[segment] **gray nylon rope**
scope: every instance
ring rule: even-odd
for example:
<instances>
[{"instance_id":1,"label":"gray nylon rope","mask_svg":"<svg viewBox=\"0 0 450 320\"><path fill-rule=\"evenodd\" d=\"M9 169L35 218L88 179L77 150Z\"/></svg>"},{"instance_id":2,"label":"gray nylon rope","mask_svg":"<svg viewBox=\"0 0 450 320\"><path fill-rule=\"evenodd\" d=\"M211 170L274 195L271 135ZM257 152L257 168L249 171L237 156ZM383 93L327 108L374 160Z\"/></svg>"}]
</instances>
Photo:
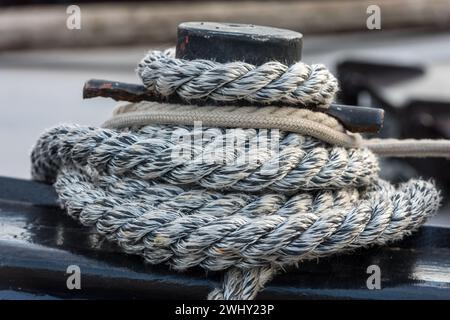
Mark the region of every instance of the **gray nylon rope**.
<instances>
[{"instance_id":1,"label":"gray nylon rope","mask_svg":"<svg viewBox=\"0 0 450 320\"><path fill-rule=\"evenodd\" d=\"M203 100L207 98L214 101L231 103L241 101L263 104L281 103L287 105L305 106L320 108L327 108L333 100L338 88L337 80L327 69L324 65L318 64L310 65L300 62L288 66L276 61L268 62L260 66L256 66L243 62L220 63L207 60L195 60L191 61L174 58L174 51L170 49L165 51L150 51L138 65L137 71L144 84L148 89L165 97L173 95L177 95L186 101Z\"/></svg>"},{"instance_id":2,"label":"gray nylon rope","mask_svg":"<svg viewBox=\"0 0 450 320\"><path fill-rule=\"evenodd\" d=\"M203 129L201 139L194 147L195 157L188 159L173 157L173 153L184 146L172 140L168 134L183 129L184 137L190 138L199 133L186 127L168 126L147 126L137 134L132 132L124 132L108 129L73 126L60 126L45 133L35 147L41 153L45 153L40 158L42 162L48 165L48 161L71 161L81 166L88 165L107 174L121 174L135 177L139 179L159 179L175 185L195 183L203 187L218 190L247 191L255 192L259 191L292 192L303 190L329 188L358 187L364 186L377 179L378 165L375 155L366 149L349 149L325 144L316 139L293 133L281 133L277 150L270 153L266 148L262 148L256 143L249 143L248 147L229 150L223 147L222 141L233 138L240 143L259 139L258 130L252 129L217 129L214 144ZM227 159L228 161L208 161L208 154L220 155L220 160ZM58 151L58 158L51 159L49 149ZM41 176L40 165L34 168L34 177ZM272 174L268 169L273 164L278 164ZM189 142L188 148L192 139L185 139ZM243 161L229 161L235 159ZM235 150L241 153L234 154Z\"/></svg>"},{"instance_id":3,"label":"gray nylon rope","mask_svg":"<svg viewBox=\"0 0 450 320\"><path fill-rule=\"evenodd\" d=\"M258 129L195 128L191 126L161 125L148 125L117 129L98 128L73 125L60 125L44 132L34 147L31 155L33 179L53 183L60 200L70 216L89 226L94 226L98 232L117 244L126 252L143 256L149 264L167 263L177 271L199 266L207 270L225 272L223 282L209 294L208 299L253 299L275 273L302 261L373 245L382 245L402 238L418 228L439 207L440 195L431 181L411 180L396 187L378 177L378 162L372 152L364 148L345 148L331 145L312 137L283 131ZM143 59L160 67L162 61L173 67L150 85L163 88L165 83L172 83L172 91L191 99L186 93L195 91L192 83L186 87L186 74L192 72L191 81L199 75L191 70L222 70L208 74L224 76L219 72L240 73L239 64L218 65L212 62L196 61L194 69L185 62L159 54L165 59ZM184 137L199 138L188 158L180 160L172 156L179 147L192 147L189 141L181 142L172 139L176 132L183 132ZM257 148L251 142L263 133L278 141L279 148L272 150ZM237 149L223 147L218 137L237 139ZM228 87L221 91L216 89L209 92L213 97L228 96L232 90ZM222 155L218 161L208 161L210 153ZM313 96L310 100L322 105L325 100ZM257 97L260 88L247 96ZM215 133L215 140L208 136L212 129ZM239 161L253 157L258 161ZM235 94L233 99L244 95Z\"/></svg>"}]
</instances>

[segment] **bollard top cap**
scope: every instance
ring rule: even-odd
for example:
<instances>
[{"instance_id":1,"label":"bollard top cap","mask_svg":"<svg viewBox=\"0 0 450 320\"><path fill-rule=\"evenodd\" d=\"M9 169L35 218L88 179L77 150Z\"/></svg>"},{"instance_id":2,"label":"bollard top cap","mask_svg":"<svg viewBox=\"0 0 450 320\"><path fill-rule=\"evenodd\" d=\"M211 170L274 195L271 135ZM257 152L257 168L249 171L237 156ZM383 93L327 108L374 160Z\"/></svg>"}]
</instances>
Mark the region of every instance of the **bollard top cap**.
<instances>
[{"instance_id":1,"label":"bollard top cap","mask_svg":"<svg viewBox=\"0 0 450 320\"><path fill-rule=\"evenodd\" d=\"M220 62L243 61L256 65L260 65L269 61L278 61L288 65L298 62L301 58L302 42L303 35L297 32L284 29L248 24L225 23L209 22L185 22L178 25L178 38L176 52L177 58L190 60L201 59L214 60Z\"/></svg>"}]
</instances>

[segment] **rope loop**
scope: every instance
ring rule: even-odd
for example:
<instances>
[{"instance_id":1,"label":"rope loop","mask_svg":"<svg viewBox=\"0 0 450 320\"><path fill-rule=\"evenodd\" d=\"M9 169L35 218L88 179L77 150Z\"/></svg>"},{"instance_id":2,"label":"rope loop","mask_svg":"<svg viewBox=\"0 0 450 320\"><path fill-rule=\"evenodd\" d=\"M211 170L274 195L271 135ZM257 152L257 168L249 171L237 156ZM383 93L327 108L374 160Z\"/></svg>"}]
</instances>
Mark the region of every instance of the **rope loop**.
<instances>
[{"instance_id":1,"label":"rope loop","mask_svg":"<svg viewBox=\"0 0 450 320\"><path fill-rule=\"evenodd\" d=\"M273 61L257 66L241 62L220 63L202 60L187 61L174 58L173 51L151 51L138 65L138 72L148 89L164 97L176 95L189 102L204 99L227 104L245 101L257 104L251 107L220 106L184 106L159 103L148 105L135 104L119 108L103 128L74 125L59 125L44 132L34 146L31 155L33 179L53 183L66 212L84 225L94 227L99 233L117 244L126 252L139 255L152 264L166 263L178 271L198 266L207 270L224 272L223 282L209 293L208 299L253 299L269 280L279 271L304 261L373 245L383 245L409 235L437 211L441 198L433 182L414 179L396 186L379 178L378 159L364 144L381 153L391 154L399 142L393 141L383 147L377 140L360 143L335 120L319 112L275 105L282 104L298 107L326 108L332 101L337 90L337 81L324 66L299 63L288 66ZM403 154L447 155L448 142L417 144L403 141ZM198 127L190 121L206 121L206 127Z\"/></svg>"},{"instance_id":2,"label":"rope loop","mask_svg":"<svg viewBox=\"0 0 450 320\"><path fill-rule=\"evenodd\" d=\"M142 59L137 68L137 72L146 87L151 91L165 97L176 95L185 101L190 102L201 100L209 100L228 104L243 101L261 105L280 104L300 107L327 108L333 101L338 88L337 79L329 72L325 66L320 64L308 65L302 62L298 62L290 66L274 61L257 66L242 62L219 63L207 60L184 60L175 58L173 49L164 51L151 51Z\"/></svg>"}]
</instances>

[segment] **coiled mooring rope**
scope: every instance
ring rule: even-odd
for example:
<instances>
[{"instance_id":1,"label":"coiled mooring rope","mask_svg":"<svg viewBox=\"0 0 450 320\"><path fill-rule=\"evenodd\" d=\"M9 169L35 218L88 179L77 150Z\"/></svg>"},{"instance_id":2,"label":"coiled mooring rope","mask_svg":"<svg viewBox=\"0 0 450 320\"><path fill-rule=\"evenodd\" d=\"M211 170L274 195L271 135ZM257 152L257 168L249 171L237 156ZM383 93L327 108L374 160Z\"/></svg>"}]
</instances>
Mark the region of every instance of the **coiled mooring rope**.
<instances>
[{"instance_id":1,"label":"coiled mooring rope","mask_svg":"<svg viewBox=\"0 0 450 320\"><path fill-rule=\"evenodd\" d=\"M46 131L38 140L31 154L33 179L53 183L62 203L70 215L85 225L94 226L98 232L119 245L126 252L143 256L147 262L154 264L166 263L178 271L197 266L214 271L225 271L223 283L210 293L209 299L253 299L271 277L280 269L306 260L373 245L380 245L403 238L424 223L427 217L435 213L440 203L440 195L431 181L412 180L396 187L378 177L378 161L369 149L351 143L338 145L319 139L333 132L347 134L331 117L304 112L299 116L318 124L312 132L310 127L295 126L295 130L287 130L282 120L278 129L272 124L265 129L264 125L270 118L260 118L257 127L229 128L233 119L239 119L238 107L229 118L223 113L227 128L221 126L196 128L174 120L176 115L155 117L155 113L145 114L148 104L134 104L128 112L138 112L138 116L108 120L107 128L61 125ZM220 101L242 99L261 102L292 102L324 106L331 101L326 87L336 87L334 78L328 77L314 80L316 68L308 68L306 80L290 82L292 72L282 68L272 80L264 82L266 69L251 68L242 63L226 64L204 61L184 61L153 52L142 61L138 69L149 89L163 94L177 94L187 100L207 96ZM279 142L277 149L258 148L254 143L262 133ZM222 142L231 138L236 148L226 148ZM188 157L173 157L185 148L189 150ZM269 85L280 78L279 92ZM240 82L233 86L232 74L239 75ZM203 83L209 83L210 91L202 91ZM303 85L309 81L323 84L319 86ZM247 90L241 81L247 74ZM127 116L123 109L114 116ZM296 84L288 89L286 83ZM271 69L271 63L263 68ZM184 137L181 141L172 137Z\"/></svg>"},{"instance_id":2,"label":"coiled mooring rope","mask_svg":"<svg viewBox=\"0 0 450 320\"><path fill-rule=\"evenodd\" d=\"M290 66L274 61L258 66L243 62L220 63L207 60L195 60L191 61L173 58L174 51L170 49L165 51L150 51L139 64L137 70L145 86L163 96L167 96L175 94L187 101L192 101L207 98L214 101L231 103L243 100L252 103L266 104L279 103L287 105L318 107L326 108L331 104L338 89L337 79L322 64L308 65L302 62L298 62Z\"/></svg>"},{"instance_id":3,"label":"coiled mooring rope","mask_svg":"<svg viewBox=\"0 0 450 320\"><path fill-rule=\"evenodd\" d=\"M375 157L368 149L348 149L327 145L314 138L302 136L294 133L282 134L277 150L271 153L267 148L262 148L256 143L251 143L245 148L235 148L228 150L224 148L222 142L232 138L241 143L258 139L257 131L252 129L234 129L221 132L221 139L211 140L204 129L200 132L188 132L188 137L197 134L201 134L201 139L193 149L194 157L187 159L173 155L183 146L167 137L167 132L176 132L180 127L167 127L160 132L158 127L143 127L153 131L150 139L146 134L95 128L72 126L61 126L44 133L37 144L33 176L39 177L58 170L61 165L70 162L82 167L88 166L103 174L127 175L139 179L158 179L176 185L183 185L195 183L205 188L217 190L246 191L269 191L291 193L301 190L332 188L359 187L367 185L376 179L378 165ZM220 155L220 161L208 161L209 154ZM256 161L251 161L250 154ZM277 168L270 170L276 164Z\"/></svg>"}]
</instances>

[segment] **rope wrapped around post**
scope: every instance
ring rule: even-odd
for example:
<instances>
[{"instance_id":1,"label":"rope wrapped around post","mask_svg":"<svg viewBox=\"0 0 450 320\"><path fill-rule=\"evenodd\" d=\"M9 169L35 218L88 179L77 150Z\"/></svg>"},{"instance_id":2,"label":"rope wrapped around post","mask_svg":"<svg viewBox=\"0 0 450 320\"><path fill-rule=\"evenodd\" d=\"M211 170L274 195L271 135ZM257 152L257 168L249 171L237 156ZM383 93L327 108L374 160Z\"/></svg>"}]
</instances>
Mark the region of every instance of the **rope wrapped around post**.
<instances>
[{"instance_id":1,"label":"rope wrapped around post","mask_svg":"<svg viewBox=\"0 0 450 320\"><path fill-rule=\"evenodd\" d=\"M239 61L227 63L222 63L206 60L195 60L191 61L175 58L173 48L163 51L150 51L138 65L137 71L145 86L150 90L164 96L177 95L187 102L196 101L206 98L218 102L234 103L240 101L266 105L275 103L289 105L318 108L328 108L338 90L337 80L323 64L308 65L302 62L298 62L290 66L274 61L258 66Z\"/></svg>"},{"instance_id":2,"label":"rope wrapped around post","mask_svg":"<svg viewBox=\"0 0 450 320\"><path fill-rule=\"evenodd\" d=\"M209 299L252 299L279 270L303 261L373 245L383 245L402 238L421 226L439 207L440 195L431 181L411 180L396 187L378 177L378 160L371 150L361 146L338 146L309 135L300 129L294 132L281 128L243 128L207 127L198 129L191 125L157 123L154 118L147 124L140 119L128 118L125 126L102 128L73 125L61 125L44 132L34 147L31 155L33 179L54 184L61 202L68 214L116 243L126 252L140 255L150 264L166 263L176 270L199 266L207 270L224 272L224 281L209 294ZM149 90L165 96L177 94L187 101L208 97L214 100L232 102L243 99L250 102L313 105L323 109L332 102L337 86L335 78L321 67L313 67L302 64L287 68L271 63L255 68L241 62L222 64L204 60L184 61L160 52L152 52L139 64L138 71ZM262 133L278 141L278 149L256 148L253 142ZM180 159L172 155L181 148L190 148L189 157ZM231 136L237 148L224 148L222 142ZM205 161L210 154L221 154L220 161ZM172 139L181 132L190 139ZM324 122L321 115L321 123L329 123L336 129L333 120ZM237 161L242 159L256 159L256 161ZM325 133L330 128L318 127Z\"/></svg>"}]
</instances>

